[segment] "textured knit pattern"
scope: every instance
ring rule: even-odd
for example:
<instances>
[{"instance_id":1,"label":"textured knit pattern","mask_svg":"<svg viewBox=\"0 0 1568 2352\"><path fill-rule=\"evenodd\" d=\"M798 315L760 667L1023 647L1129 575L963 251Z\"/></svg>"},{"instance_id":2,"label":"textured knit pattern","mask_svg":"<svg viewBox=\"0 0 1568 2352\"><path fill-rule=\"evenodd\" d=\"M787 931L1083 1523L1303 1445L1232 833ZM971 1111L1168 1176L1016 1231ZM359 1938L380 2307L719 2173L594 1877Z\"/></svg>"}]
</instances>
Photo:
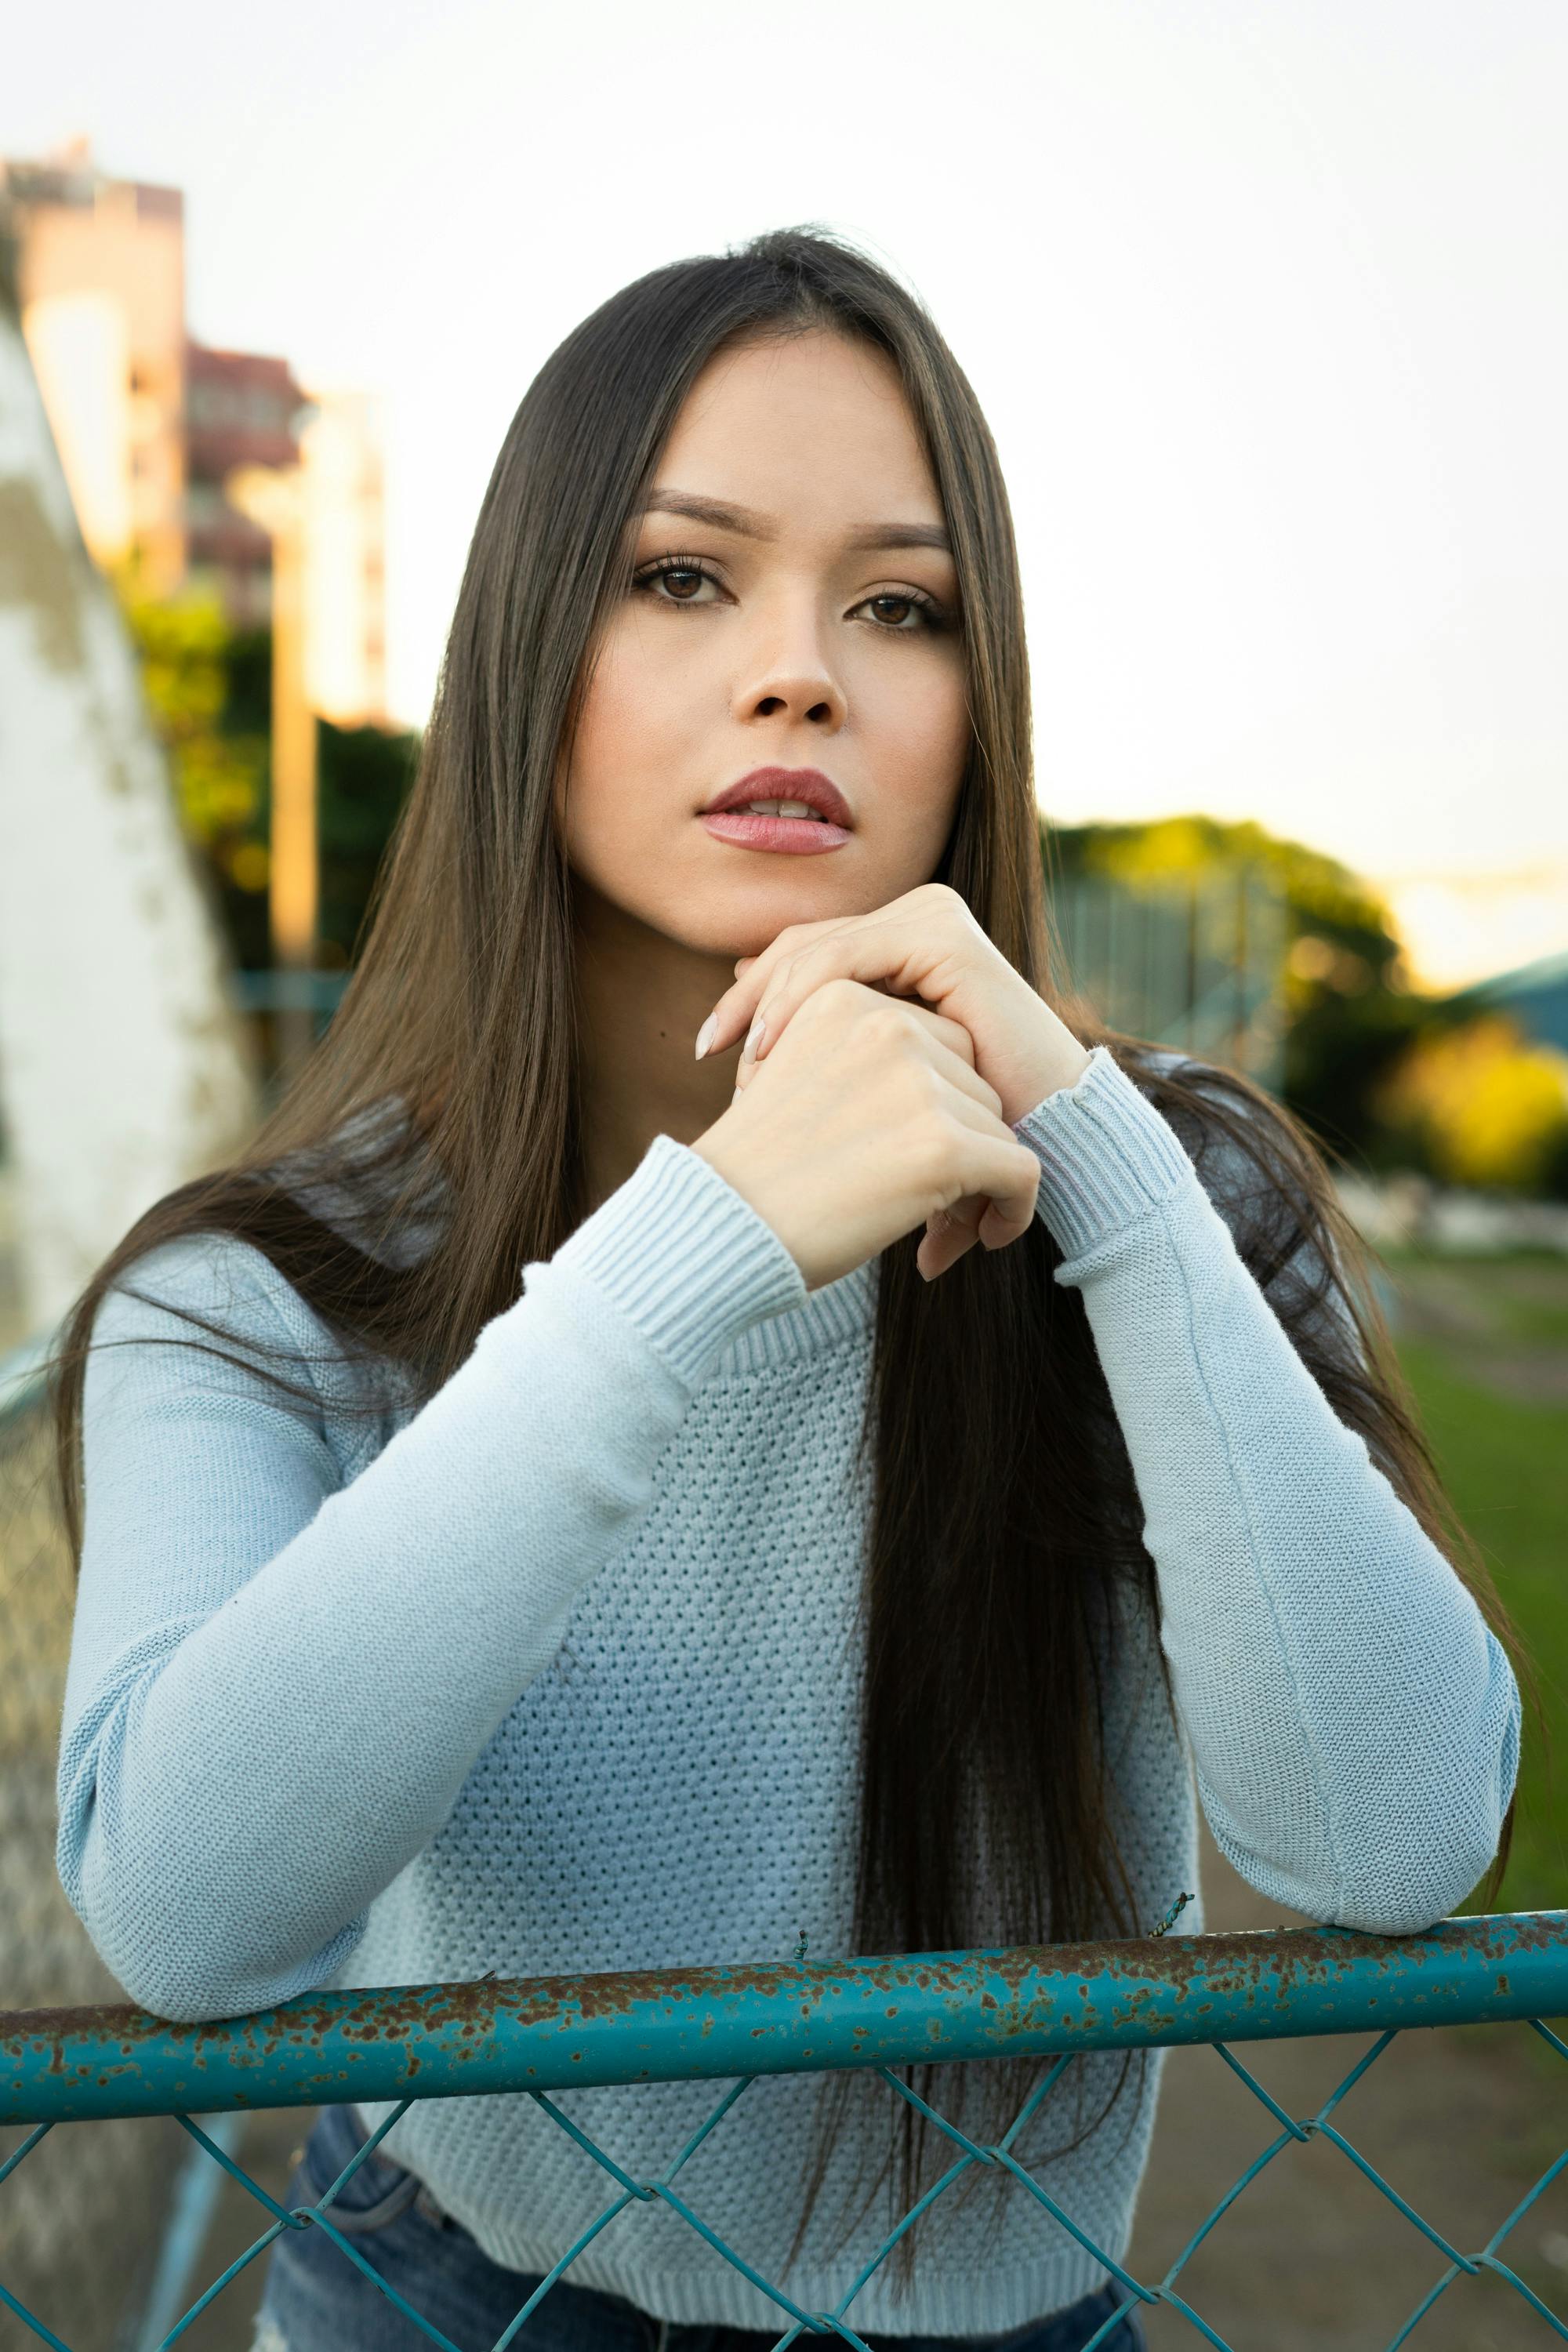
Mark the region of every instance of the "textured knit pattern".
<instances>
[{"instance_id":1,"label":"textured knit pattern","mask_svg":"<svg viewBox=\"0 0 1568 2352\"><path fill-rule=\"evenodd\" d=\"M133 2000L175 2021L228 2018L317 1988L783 1958L805 1927L814 1957L846 1953L850 1928L860 1657L855 1626L868 1500L854 1453L870 1364L876 1261L811 1294L778 1238L703 1159L660 1135L634 1173L525 1284L434 1400L369 1425L342 1412L349 1373L318 1370L311 1411L189 1347L179 1318L111 1293L96 1333L86 1387L86 1542L58 1765L60 1878L100 1953ZM1101 1048L1081 1080L1016 1123L1042 1165L1038 1210L1066 1253L1058 1280L1080 1288L1135 1473L1162 1618L1126 1628L1108 1746L1146 1922L1196 1883L1194 1780L1220 1846L1262 1893L1322 1920L1400 1934L1449 1913L1489 1864L1517 1768L1519 1698L1507 1662L1467 1592L1306 1372L1173 1132ZM607 2179L524 2096L419 2101L384 2143L503 2265L542 2272L606 2202ZM975 2335L1016 2327L1097 2287L1104 2272L1033 2202L984 2178L968 2206L943 2200L921 2225L918 2284L900 2301L879 2273L850 2316L887 2334ZM757 2082L681 2176L692 2207L766 2275L781 2276L818 2084L785 2076ZM773 2328L775 2307L657 2200L627 2209L572 2273L670 2320ZM135 1286L306 1355L331 1350L328 1332L256 1250L214 1236L164 1245L132 1269ZM880 2163L892 2094L862 2077L803 2259L784 2282L812 2309L834 2305L893 2214L884 2199L837 2252L832 2235L860 2162ZM1151 2126L1159 2061L1104 2127L1041 2178L1115 2255L1124 2252ZM634 2175L661 2170L714 2101L700 2083L569 2093L565 2111ZM1161 1695L1156 1640L1170 1661L1179 1722Z\"/></svg>"}]
</instances>

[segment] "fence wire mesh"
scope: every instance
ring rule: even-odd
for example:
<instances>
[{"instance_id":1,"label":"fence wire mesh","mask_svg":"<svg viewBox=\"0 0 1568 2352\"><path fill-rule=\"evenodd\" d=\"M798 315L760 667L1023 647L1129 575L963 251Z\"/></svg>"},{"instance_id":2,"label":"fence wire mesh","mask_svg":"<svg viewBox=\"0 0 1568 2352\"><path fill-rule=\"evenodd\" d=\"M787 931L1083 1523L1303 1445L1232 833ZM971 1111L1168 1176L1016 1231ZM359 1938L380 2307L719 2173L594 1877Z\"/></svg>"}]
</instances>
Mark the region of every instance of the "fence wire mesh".
<instances>
[{"instance_id":1,"label":"fence wire mesh","mask_svg":"<svg viewBox=\"0 0 1568 2352\"><path fill-rule=\"evenodd\" d=\"M605 2175L605 2200L591 2222L526 2293L492 2348L505 2352L586 2249L634 2203L658 2200L756 2288L778 2314L777 2352L807 2333L865 2350L852 2306L896 2246L973 2167L994 2168L1104 2268L1121 2299L1085 2352L1110 2340L1125 2309L1160 2310L1182 2323L1188 2341L1243 2352L1184 2290L1187 2266L1257 2179L1295 2146L1318 2139L1355 2169L1430 2251L1430 2280L1387 2346L1404 2346L1459 2280L1488 2274L1561 2341L1568 2326L1510 2261L1510 2239L1568 2165L1565 2148L1478 2241L1458 2243L1360 2148L1342 2108L1403 2031L1450 2022L1520 2018L1558 2060L1568 2046L1545 2018L1568 2009L1568 1914L1449 1921L1423 1938L1383 1939L1325 1928L839 1964L797 1962L639 1976L319 1993L224 2027L174 2027L126 2009L0 2019L5 2119L32 2125L0 2170L0 2197L8 2198L57 2136L79 2144L116 2114L169 2115L258 2207L258 2232L158 2339L169 2348L287 2231L314 2230L431 2344L467 2352L392 2284L334 2217L334 2204L416 2097L502 2091L531 2099ZM769 2075L858 2063L927 2117L953 2150L947 2169L868 2255L831 2309L809 2309L710 2224L679 2185L689 2160ZM1014 2153L1021 2136L1089 2050L1205 2042L1259 2105L1262 2143L1161 2275L1141 2277ZM207 2108L305 2104L330 2084L363 2103L405 2095L322 2194L290 2206L274 2197L187 2111L192 2073L200 2072ZM653 2176L628 2169L551 2096L570 2084L698 2079L721 2084L707 2118ZM932 2042L956 2060L1015 2050L1043 2058L1039 2078L1000 2140L976 2141L901 2078ZM1336 2031L1369 2017L1387 2023L1312 2113L1289 2113L1231 2043ZM78 2352L52 2314L33 2306L7 2281L0 2298L37 2341ZM759 2053L754 2071L728 2071L745 2048ZM416 2067L429 2087L404 2090Z\"/></svg>"}]
</instances>

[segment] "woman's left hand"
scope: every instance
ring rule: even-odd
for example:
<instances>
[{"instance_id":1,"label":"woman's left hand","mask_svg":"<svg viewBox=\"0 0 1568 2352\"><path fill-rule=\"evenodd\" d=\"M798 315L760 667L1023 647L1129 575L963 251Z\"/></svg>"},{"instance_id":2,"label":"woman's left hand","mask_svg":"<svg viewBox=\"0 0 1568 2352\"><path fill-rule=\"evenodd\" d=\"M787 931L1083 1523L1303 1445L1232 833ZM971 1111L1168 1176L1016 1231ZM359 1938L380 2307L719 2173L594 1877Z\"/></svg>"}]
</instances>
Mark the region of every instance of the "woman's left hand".
<instances>
[{"instance_id":1,"label":"woman's left hand","mask_svg":"<svg viewBox=\"0 0 1568 2352\"><path fill-rule=\"evenodd\" d=\"M1001 1098L1001 1116L1010 1126L1057 1089L1074 1084L1089 1065L1089 1052L992 941L957 891L930 882L865 915L787 926L761 954L736 961L736 982L720 997L700 1035L703 1055L722 1051L744 1034L747 1042L737 1072L737 1093L743 1091L800 1003L828 979L846 978L918 1000L970 1032L976 1069ZM949 1212L942 1234L930 1228L920 1252L921 1271L931 1278L972 1244L985 1204L963 1202Z\"/></svg>"}]
</instances>

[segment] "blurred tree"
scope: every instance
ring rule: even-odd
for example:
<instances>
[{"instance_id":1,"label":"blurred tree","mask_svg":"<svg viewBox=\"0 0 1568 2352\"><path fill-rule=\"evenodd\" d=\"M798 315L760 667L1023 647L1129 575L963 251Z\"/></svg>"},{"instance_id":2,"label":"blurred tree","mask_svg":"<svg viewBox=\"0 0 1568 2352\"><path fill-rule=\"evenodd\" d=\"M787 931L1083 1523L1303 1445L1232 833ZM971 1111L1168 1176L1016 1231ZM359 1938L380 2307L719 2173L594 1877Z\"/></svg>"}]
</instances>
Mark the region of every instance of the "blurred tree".
<instances>
[{"instance_id":1,"label":"blurred tree","mask_svg":"<svg viewBox=\"0 0 1568 2352\"><path fill-rule=\"evenodd\" d=\"M1405 1145L1406 1158L1426 1159L1435 1173L1455 1183L1526 1191L1557 1189L1568 1166L1568 1055L1528 1041L1517 1023L1502 1013L1488 1013L1417 1038L1377 1088L1377 1106L1395 1146Z\"/></svg>"},{"instance_id":2,"label":"blurred tree","mask_svg":"<svg viewBox=\"0 0 1568 2352\"><path fill-rule=\"evenodd\" d=\"M129 574L117 584L141 659L149 705L169 751L185 835L211 866L237 963L243 971L265 970L271 961L268 918L269 798L270 635L267 630L235 631L215 595L194 590L173 599L151 600ZM318 809L321 866L320 969L345 969L353 956L376 869L414 773L420 739L411 731L369 726L347 730L320 721Z\"/></svg>"},{"instance_id":3,"label":"blurred tree","mask_svg":"<svg viewBox=\"0 0 1568 2352\"><path fill-rule=\"evenodd\" d=\"M1275 836L1255 822L1231 823L1194 814L1140 824L1041 827L1047 875L1100 874L1137 891L1180 875L1254 869L1278 891L1286 905L1288 946L1281 980L1286 1025L1283 1095L1289 1105L1334 1148L1363 1155L1373 1164L1389 1164L1390 1146L1373 1101L1377 1083L1436 1012L1431 1001L1413 992L1391 917L1378 896L1340 863L1300 844Z\"/></svg>"},{"instance_id":4,"label":"blurred tree","mask_svg":"<svg viewBox=\"0 0 1568 2352\"><path fill-rule=\"evenodd\" d=\"M119 581L120 600L139 655L145 693L155 726L167 747L183 827L188 840L207 856L221 881L232 877L233 860L253 835L262 803L267 764L267 720L231 709L230 663L233 636L216 593L194 590L173 599L153 599L142 590L133 572Z\"/></svg>"},{"instance_id":5,"label":"blurred tree","mask_svg":"<svg viewBox=\"0 0 1568 2352\"><path fill-rule=\"evenodd\" d=\"M346 730L321 720L320 730L318 787L321 846L320 963L322 969L343 968L351 961L377 869L416 766L420 738L411 731L367 726Z\"/></svg>"}]
</instances>

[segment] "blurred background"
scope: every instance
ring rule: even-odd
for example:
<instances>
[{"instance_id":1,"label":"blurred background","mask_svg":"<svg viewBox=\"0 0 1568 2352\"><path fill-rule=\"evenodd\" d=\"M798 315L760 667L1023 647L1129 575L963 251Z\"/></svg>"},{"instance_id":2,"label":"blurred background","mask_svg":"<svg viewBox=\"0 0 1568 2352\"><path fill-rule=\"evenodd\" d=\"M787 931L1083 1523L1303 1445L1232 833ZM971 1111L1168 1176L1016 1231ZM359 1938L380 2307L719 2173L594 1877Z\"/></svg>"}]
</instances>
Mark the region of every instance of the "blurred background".
<instances>
[{"instance_id":1,"label":"blurred background","mask_svg":"<svg viewBox=\"0 0 1568 2352\"><path fill-rule=\"evenodd\" d=\"M920 289L969 374L995 433L1015 506L1027 596L1044 866L1068 981L1116 1024L1239 1065L1310 1121L1379 1261L1382 1292L1444 1473L1533 1652L1551 1721L1568 1717L1568 18L1555 0L1053 1L856 16L809 0L776 21L695 1L674 16L602 0L551 15L500 0L217 12L172 0L82 4L8 26L0 88L0 2007L115 1997L53 1881L53 1758L70 1612L69 1577L39 1486L44 1433L29 1366L79 1284L147 1203L234 1148L331 1021L418 744L473 519L505 425L542 361L588 310L648 268L790 222L847 231ZM69 2342L139 2348L200 2255L204 2283L262 2226L237 2188L202 2202L176 2129L83 2126L52 2188L43 2147L0 2190L0 2282L31 2281ZM1492 2037L1442 2036L1493 2200L1562 2115L1552 2084ZM1538 1744L1528 1758L1506 1908L1564 1902L1563 1796ZM1171 2097L1139 2229L1148 2259L1193 2179L1230 2147L1214 2105ZM1350 2342L1317 2247L1269 2321L1271 2346ZM1431 2162L1437 2037L1380 2115L1408 2167ZM1435 2313L1424 2344L1533 2343L1475 2284ZM1371 2294L1400 2274L1348 2186L1321 2207ZM1568 2209L1543 2206L1520 2267L1549 2296L1568 2273ZM251 2119L246 2161L275 2188L309 2116ZM1225 2263L1217 2239L1210 2304L1240 2326L1259 2263ZM1287 2231L1265 2180L1247 2201L1274 2292ZM244 2279L182 2340L244 2345ZM1211 1925L1267 1920L1208 1856ZM111 2262L72 2258L89 2176Z\"/></svg>"}]
</instances>

